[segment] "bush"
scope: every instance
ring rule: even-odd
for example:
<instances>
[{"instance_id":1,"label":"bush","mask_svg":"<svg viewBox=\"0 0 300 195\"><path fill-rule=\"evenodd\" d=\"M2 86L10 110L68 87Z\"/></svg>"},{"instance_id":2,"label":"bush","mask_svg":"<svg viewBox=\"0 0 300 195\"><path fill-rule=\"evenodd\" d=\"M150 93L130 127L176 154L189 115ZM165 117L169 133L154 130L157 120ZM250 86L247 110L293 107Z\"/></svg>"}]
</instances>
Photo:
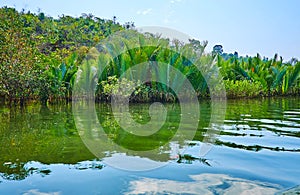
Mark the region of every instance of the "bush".
<instances>
[{"instance_id":1,"label":"bush","mask_svg":"<svg viewBox=\"0 0 300 195\"><path fill-rule=\"evenodd\" d=\"M256 81L252 82L248 80L235 80L237 81L229 80L224 80L225 87L226 89L226 93L228 98L239 97L255 97L262 93L262 86L260 82Z\"/></svg>"}]
</instances>

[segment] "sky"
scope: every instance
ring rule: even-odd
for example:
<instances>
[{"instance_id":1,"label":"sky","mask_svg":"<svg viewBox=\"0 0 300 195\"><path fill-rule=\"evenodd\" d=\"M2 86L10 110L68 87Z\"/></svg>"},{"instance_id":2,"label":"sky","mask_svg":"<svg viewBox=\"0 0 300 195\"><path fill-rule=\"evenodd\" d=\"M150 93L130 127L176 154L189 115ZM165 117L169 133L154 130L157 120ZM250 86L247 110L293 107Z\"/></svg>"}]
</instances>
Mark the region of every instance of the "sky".
<instances>
[{"instance_id":1,"label":"sky","mask_svg":"<svg viewBox=\"0 0 300 195\"><path fill-rule=\"evenodd\" d=\"M213 46L217 44L223 45L224 52L229 53L236 51L241 55L246 55L253 56L257 54L271 58L276 52L287 61L294 57L300 59L300 0L104 0L106 1L98 0L42 0L0 0L0 7L7 6L14 7L18 10L25 9L26 11L37 12L40 10L46 14L55 18L62 15L81 16L82 13L91 13L99 18L111 19L116 15L118 23L134 22L136 27L147 26L158 26L171 28L184 33L198 40L207 40L209 44L206 50L211 51Z\"/></svg>"}]
</instances>

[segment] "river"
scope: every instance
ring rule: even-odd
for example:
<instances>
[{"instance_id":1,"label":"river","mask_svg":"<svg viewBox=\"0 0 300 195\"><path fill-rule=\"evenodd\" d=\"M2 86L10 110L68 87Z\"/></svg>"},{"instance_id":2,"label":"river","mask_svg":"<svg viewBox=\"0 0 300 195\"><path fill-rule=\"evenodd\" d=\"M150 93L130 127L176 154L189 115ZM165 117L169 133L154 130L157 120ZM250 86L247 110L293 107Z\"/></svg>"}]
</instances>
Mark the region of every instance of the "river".
<instances>
[{"instance_id":1,"label":"river","mask_svg":"<svg viewBox=\"0 0 300 195\"><path fill-rule=\"evenodd\" d=\"M109 104L95 104L90 112L83 103L75 113L73 105L51 105L44 107L37 104L29 105L23 109L0 106L0 194L123 194L240 194L244 192L248 194L272 194L282 192L300 184L300 97L291 98L273 98L238 100L227 100L225 118L217 127L216 131L208 130L214 126L212 106L209 101L202 101L199 105L199 113L195 113L195 105L186 103L184 114L179 104L157 105L153 108L148 104L130 104L129 108L113 107ZM153 124L146 126L152 120ZM210 144L203 143L208 140Z\"/></svg>"}]
</instances>

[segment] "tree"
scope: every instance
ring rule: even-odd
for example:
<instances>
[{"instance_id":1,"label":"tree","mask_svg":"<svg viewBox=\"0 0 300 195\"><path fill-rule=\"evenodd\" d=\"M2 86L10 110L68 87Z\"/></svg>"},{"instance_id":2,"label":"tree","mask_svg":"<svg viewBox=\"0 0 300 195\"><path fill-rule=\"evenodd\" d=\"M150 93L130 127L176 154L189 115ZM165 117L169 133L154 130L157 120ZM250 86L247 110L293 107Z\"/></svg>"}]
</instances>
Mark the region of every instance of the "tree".
<instances>
[{"instance_id":1,"label":"tree","mask_svg":"<svg viewBox=\"0 0 300 195\"><path fill-rule=\"evenodd\" d=\"M213 53L215 54L219 54L220 56L223 52L223 46L221 45L215 45L213 48Z\"/></svg>"},{"instance_id":2,"label":"tree","mask_svg":"<svg viewBox=\"0 0 300 195\"><path fill-rule=\"evenodd\" d=\"M0 10L0 82L0 91L9 101L11 105L13 101L14 103L19 102L22 107L24 105L24 101L34 94L37 89L37 83L35 82L43 70L38 66L43 62L42 56L39 52L36 46L33 38L23 25L21 18L18 12L11 8L5 8Z\"/></svg>"}]
</instances>

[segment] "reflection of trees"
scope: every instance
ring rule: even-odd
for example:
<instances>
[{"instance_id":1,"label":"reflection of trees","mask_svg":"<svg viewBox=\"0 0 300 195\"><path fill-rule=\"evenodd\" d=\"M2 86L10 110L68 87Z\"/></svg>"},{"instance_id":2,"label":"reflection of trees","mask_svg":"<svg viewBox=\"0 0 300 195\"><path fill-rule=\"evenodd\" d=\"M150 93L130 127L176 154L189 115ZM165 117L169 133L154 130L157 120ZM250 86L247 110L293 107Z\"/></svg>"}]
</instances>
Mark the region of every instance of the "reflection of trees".
<instances>
[{"instance_id":1,"label":"reflection of trees","mask_svg":"<svg viewBox=\"0 0 300 195\"><path fill-rule=\"evenodd\" d=\"M44 165L39 163L23 162L14 162L16 163L8 162L0 162L1 163L0 168L0 175L3 179L8 180L22 180L31 175L33 175L37 174L43 177L51 174L51 165ZM69 169L84 170L89 169L96 170L100 170L104 167L100 160L99 162L98 160L95 160L91 161L87 161L79 162L75 164L71 165L63 165L69 167Z\"/></svg>"},{"instance_id":2,"label":"reflection of trees","mask_svg":"<svg viewBox=\"0 0 300 195\"><path fill-rule=\"evenodd\" d=\"M208 166L211 166L208 159L195 157L189 154L186 154L180 155L180 153L177 161L177 163L188 164L192 164L193 162L197 162L196 161Z\"/></svg>"},{"instance_id":3,"label":"reflection of trees","mask_svg":"<svg viewBox=\"0 0 300 195\"><path fill-rule=\"evenodd\" d=\"M100 112L98 112L98 117L101 124L105 132L108 136L110 138L117 144L125 148L135 151L145 151L150 150L166 145L173 137L177 130L180 119L179 117L170 117L170 112L174 114L175 113L179 115L178 110L172 108L169 112L165 122L162 128L155 133L149 136L138 136L128 132L120 127L115 118L116 113L113 113L110 106L107 104L101 105ZM134 120L144 118L149 116L149 105L142 104L137 107L135 111L132 111L133 116ZM123 113L121 112L116 114L121 118ZM141 106L144 111L141 111Z\"/></svg>"},{"instance_id":4,"label":"reflection of trees","mask_svg":"<svg viewBox=\"0 0 300 195\"><path fill-rule=\"evenodd\" d=\"M300 124L297 120L300 117L298 113L291 112L289 117L297 119L296 120L292 119L292 120L285 115L285 111L289 111L300 108L299 98L270 98L265 100L228 100L226 117L225 126L230 127L230 129L223 129L220 134L221 135L215 144L217 145L221 145L233 148L254 151L259 151L264 149L274 151L279 151L300 152L300 148L288 148L283 145L273 146L273 147L262 145L250 145L246 143L240 144L228 141L222 141L222 135L229 137L255 137L258 139L266 140L270 137L265 137L264 132L269 132L279 139L281 139L281 143L284 143L285 137L289 137L300 138L300 131L291 130L291 128L295 129ZM242 128L245 124L248 128Z\"/></svg>"},{"instance_id":5,"label":"reflection of trees","mask_svg":"<svg viewBox=\"0 0 300 195\"><path fill-rule=\"evenodd\" d=\"M32 174L38 174L47 175L47 170L32 168L26 168L25 164L30 161L36 161L48 164L58 163L71 164L75 164L80 161L96 158L85 146L82 142L75 127L71 106L56 106L42 107L33 105L27 107L22 110L15 108L8 109L4 108L0 108L0 141L1 145L0 150L0 172L2 177L8 179L23 179Z\"/></svg>"},{"instance_id":6,"label":"reflection of trees","mask_svg":"<svg viewBox=\"0 0 300 195\"><path fill-rule=\"evenodd\" d=\"M13 108L12 109L0 108L0 171L1 177L8 179L23 179L32 174L36 174L47 175L47 169L24 166L28 161L35 161L47 164L60 163L76 165L79 169L93 169L92 165L83 166L76 164L81 161L94 159L95 157L83 144L75 126L71 106L63 106L51 106L47 107L33 106L29 106L21 110ZM215 144L238 149L253 151L267 150L278 151L300 152L300 148L288 148L284 145L285 137L278 136L278 139L282 139L283 145L279 145L270 147L263 144L259 145L251 145L246 142L239 144L233 141L222 141L222 136L233 138L250 136L263 141L269 138L260 132L268 131L276 135L282 135L297 138L299 138L299 131L289 131L288 128L284 129L279 129L279 127L289 127L285 124L276 123L270 124L275 128L264 127L260 126L264 123L261 119L284 121L290 120L283 113L288 110L299 109L299 98L287 99L278 99L256 100L241 100L243 101L232 100L228 101L225 125L233 127L231 128L222 130L218 139ZM109 108L104 104L95 109L101 111L103 124L107 127L110 132L111 139L116 139L134 148L145 146L145 140L136 140L133 142L126 140L118 130L118 125L113 122ZM211 111L209 102L202 102L200 108L200 120L194 140L201 142L206 133L206 129L209 123ZM136 121L143 123L148 121L149 117L149 109L140 105L134 105L130 111ZM150 159L163 162L170 160L170 145L166 144L159 148L159 155L152 155L146 156ZM202 159L187 155L181 155L177 161L180 163L187 163L200 162L209 166L210 162L206 159ZM174 117L169 126L177 126L179 114L175 112L169 117ZM104 144L96 147L103 147L103 158L108 156L104 151L116 152L114 148L109 148ZM159 141L163 137L171 136L173 132L165 131L154 140ZM130 151L124 150L127 155L137 156L136 150ZM177 109L178 105L168 104L168 109ZM237 125L249 125L246 131ZM298 119L299 115L292 115L290 112L291 117ZM185 142L178 142L180 148ZM299 121L293 120L295 124L299 125ZM101 168L102 166L95 165L94 168ZM149 144L153 140L148 140Z\"/></svg>"},{"instance_id":7,"label":"reflection of trees","mask_svg":"<svg viewBox=\"0 0 300 195\"><path fill-rule=\"evenodd\" d=\"M38 168L30 167L26 167L26 163L22 162L18 162L16 163L0 163L4 166L0 166L0 171L3 173L0 173L0 176L5 179L8 180L22 180L29 176L29 175L36 174L40 174L41 176L45 176L50 174L51 170L44 168Z\"/></svg>"},{"instance_id":8,"label":"reflection of trees","mask_svg":"<svg viewBox=\"0 0 300 195\"><path fill-rule=\"evenodd\" d=\"M257 145L246 145L238 144L231 142L225 142L218 140L216 142L217 145L222 145L233 148L242 149L247 150L256 151L256 152L261 150L264 149L275 151L281 151L296 152L300 152L300 149L287 149L284 147L272 147Z\"/></svg>"}]
</instances>

